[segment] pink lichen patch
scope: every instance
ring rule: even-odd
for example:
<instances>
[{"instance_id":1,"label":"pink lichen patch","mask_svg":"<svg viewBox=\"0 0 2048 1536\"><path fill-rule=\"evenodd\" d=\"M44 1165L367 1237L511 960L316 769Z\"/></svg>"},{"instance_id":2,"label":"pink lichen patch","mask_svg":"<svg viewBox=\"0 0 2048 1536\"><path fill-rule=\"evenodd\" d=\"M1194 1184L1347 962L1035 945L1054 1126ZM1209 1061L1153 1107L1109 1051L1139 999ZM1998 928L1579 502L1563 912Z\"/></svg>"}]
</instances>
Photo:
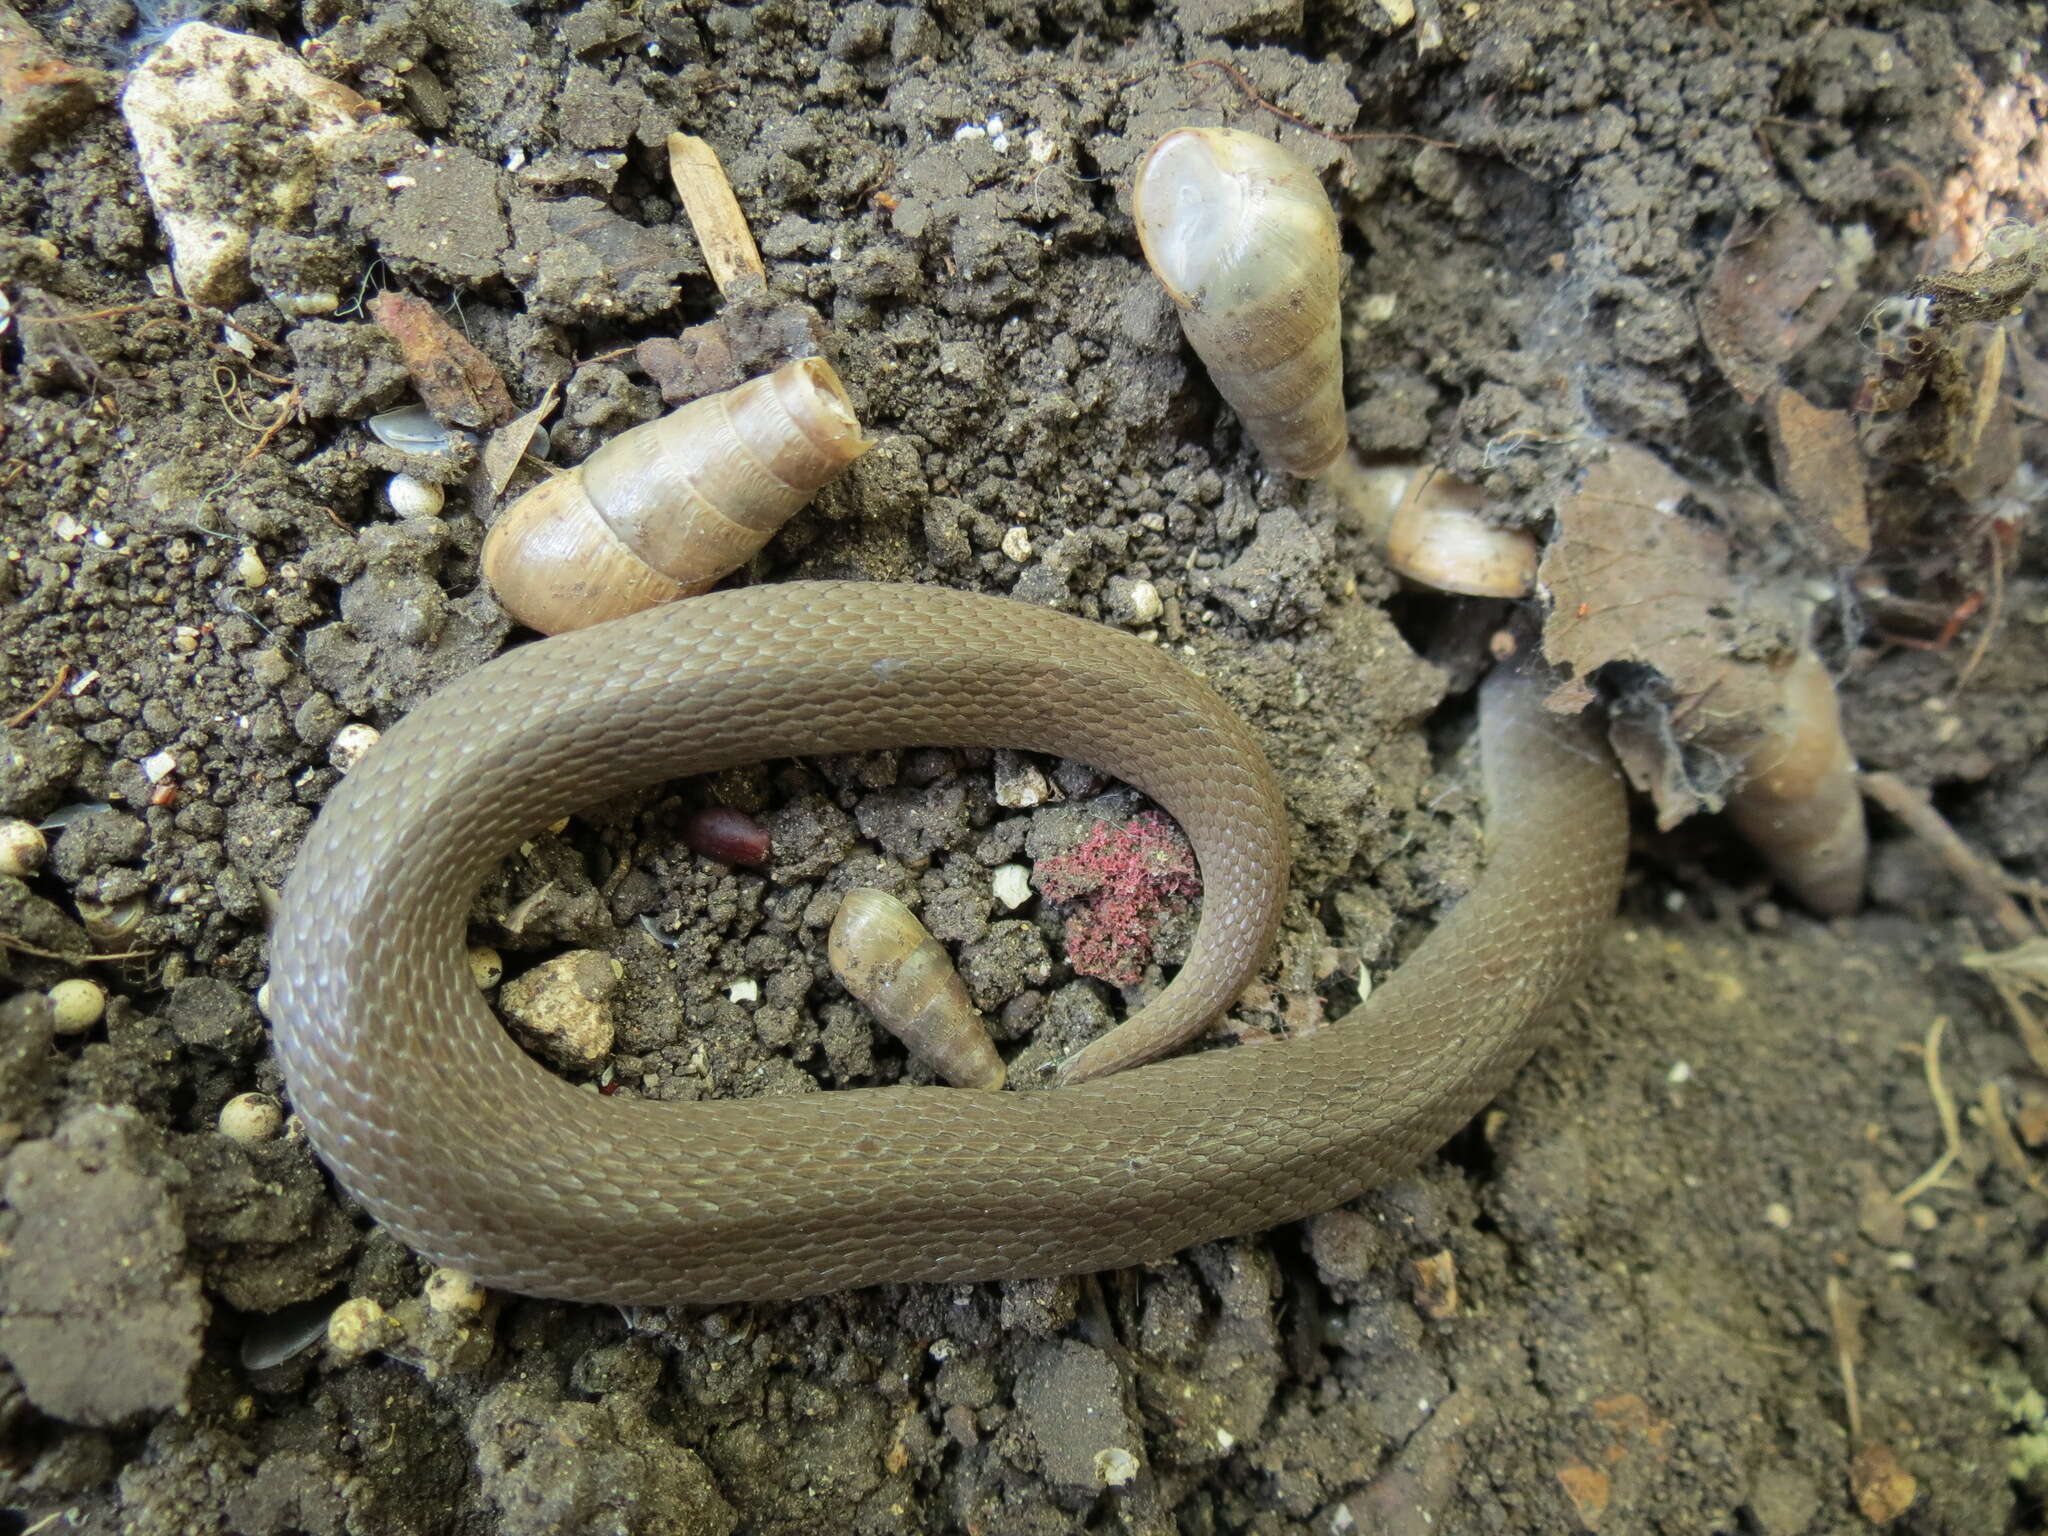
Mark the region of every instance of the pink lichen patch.
<instances>
[{"instance_id":1,"label":"pink lichen patch","mask_svg":"<svg viewBox=\"0 0 2048 1536\"><path fill-rule=\"evenodd\" d=\"M1098 821L1086 839L1070 852L1038 861L1034 881L1047 899L1073 905L1065 933L1066 958L1076 972L1123 986L1137 982L1151 959L1159 927L1166 915L1186 908L1201 889L1193 851L1179 831L1164 815L1149 811L1120 826Z\"/></svg>"}]
</instances>

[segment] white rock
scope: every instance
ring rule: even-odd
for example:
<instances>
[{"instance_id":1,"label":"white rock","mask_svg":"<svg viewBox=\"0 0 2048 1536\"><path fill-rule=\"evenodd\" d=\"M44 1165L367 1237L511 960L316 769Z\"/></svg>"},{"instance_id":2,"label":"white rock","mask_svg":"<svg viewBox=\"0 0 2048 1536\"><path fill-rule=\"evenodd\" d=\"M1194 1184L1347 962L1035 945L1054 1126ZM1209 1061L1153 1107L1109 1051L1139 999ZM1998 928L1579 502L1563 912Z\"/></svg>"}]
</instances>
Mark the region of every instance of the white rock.
<instances>
[{"instance_id":1,"label":"white rock","mask_svg":"<svg viewBox=\"0 0 2048 1536\"><path fill-rule=\"evenodd\" d=\"M107 994L98 983L88 978L72 978L56 983L46 994L52 1006L54 1030L60 1035L80 1034L92 1028L104 1014Z\"/></svg>"},{"instance_id":2,"label":"white rock","mask_svg":"<svg viewBox=\"0 0 2048 1536\"><path fill-rule=\"evenodd\" d=\"M387 500L395 512L405 518L435 516L441 512L445 503L445 493L440 485L401 472L391 476L386 489Z\"/></svg>"},{"instance_id":3,"label":"white rock","mask_svg":"<svg viewBox=\"0 0 2048 1536\"><path fill-rule=\"evenodd\" d=\"M253 589L262 587L269 579L268 568L258 552L252 548L245 548L239 555L236 566L237 576L244 586Z\"/></svg>"},{"instance_id":4,"label":"white rock","mask_svg":"<svg viewBox=\"0 0 2048 1536\"><path fill-rule=\"evenodd\" d=\"M562 954L503 984L499 1006L514 1029L545 1057L570 1070L587 1070L600 1064L611 1052L614 1034L610 1003L620 978L608 957L596 951L580 950Z\"/></svg>"},{"instance_id":5,"label":"white rock","mask_svg":"<svg viewBox=\"0 0 2048 1536\"><path fill-rule=\"evenodd\" d=\"M380 739L381 734L375 727L359 722L351 722L339 728L330 742L328 751L329 761L336 769L344 773L349 772Z\"/></svg>"},{"instance_id":6,"label":"white rock","mask_svg":"<svg viewBox=\"0 0 2048 1536\"><path fill-rule=\"evenodd\" d=\"M248 252L256 230L288 225L309 205L340 142L355 133L369 103L349 88L313 73L295 53L278 43L193 21L179 27L135 68L120 101L149 194L171 245L173 268L186 295L199 303L227 307L249 288ZM241 167L275 167L275 174L224 174L223 141L237 149Z\"/></svg>"},{"instance_id":7,"label":"white rock","mask_svg":"<svg viewBox=\"0 0 2048 1536\"><path fill-rule=\"evenodd\" d=\"M995 754L995 797L999 805L1013 809L1031 808L1057 798L1051 784L1037 766L1017 752L1007 749L998 749Z\"/></svg>"},{"instance_id":8,"label":"white rock","mask_svg":"<svg viewBox=\"0 0 2048 1536\"><path fill-rule=\"evenodd\" d=\"M1028 532L1022 525L1014 525L1005 533L1001 542L1002 552L1014 562L1021 564L1031 558L1032 546Z\"/></svg>"},{"instance_id":9,"label":"white rock","mask_svg":"<svg viewBox=\"0 0 2048 1536\"><path fill-rule=\"evenodd\" d=\"M41 868L47 853L47 841L41 830L26 820L12 819L0 822L0 874L24 878Z\"/></svg>"},{"instance_id":10,"label":"white rock","mask_svg":"<svg viewBox=\"0 0 2048 1536\"><path fill-rule=\"evenodd\" d=\"M482 1310L488 1297L485 1288L472 1277L461 1271L449 1268L437 1268L429 1275L424 1288L424 1297L429 1308L438 1313L457 1316L475 1314Z\"/></svg>"},{"instance_id":11,"label":"white rock","mask_svg":"<svg viewBox=\"0 0 2048 1536\"><path fill-rule=\"evenodd\" d=\"M1019 862L999 866L993 873L992 888L994 896L1006 909L1014 911L1029 902L1033 897L1028 868Z\"/></svg>"},{"instance_id":12,"label":"white rock","mask_svg":"<svg viewBox=\"0 0 2048 1536\"><path fill-rule=\"evenodd\" d=\"M219 1131L230 1139L243 1144L255 1144L273 1139L282 1128L284 1117L282 1108L274 1098L262 1093L244 1093L229 1100L220 1110L217 1122Z\"/></svg>"}]
</instances>

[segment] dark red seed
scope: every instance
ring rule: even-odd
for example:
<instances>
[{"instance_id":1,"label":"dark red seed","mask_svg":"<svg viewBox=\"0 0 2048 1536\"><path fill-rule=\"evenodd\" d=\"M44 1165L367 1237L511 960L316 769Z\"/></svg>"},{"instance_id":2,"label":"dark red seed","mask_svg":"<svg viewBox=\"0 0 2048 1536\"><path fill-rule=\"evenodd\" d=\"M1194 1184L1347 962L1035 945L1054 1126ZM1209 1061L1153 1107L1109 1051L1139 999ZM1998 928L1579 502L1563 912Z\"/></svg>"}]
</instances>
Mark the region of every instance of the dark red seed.
<instances>
[{"instance_id":1,"label":"dark red seed","mask_svg":"<svg viewBox=\"0 0 2048 1536\"><path fill-rule=\"evenodd\" d=\"M730 807L712 806L696 811L684 825L683 840L691 850L721 863L754 866L766 864L772 850L769 829L756 819Z\"/></svg>"}]
</instances>

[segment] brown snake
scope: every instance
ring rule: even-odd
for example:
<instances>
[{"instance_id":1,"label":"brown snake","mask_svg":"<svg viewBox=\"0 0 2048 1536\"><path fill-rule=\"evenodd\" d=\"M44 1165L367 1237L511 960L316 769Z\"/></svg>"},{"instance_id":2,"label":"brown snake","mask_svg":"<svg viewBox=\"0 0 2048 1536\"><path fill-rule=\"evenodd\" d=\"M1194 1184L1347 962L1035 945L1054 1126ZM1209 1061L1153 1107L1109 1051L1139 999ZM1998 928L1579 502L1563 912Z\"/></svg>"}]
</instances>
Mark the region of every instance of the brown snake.
<instances>
[{"instance_id":1,"label":"brown snake","mask_svg":"<svg viewBox=\"0 0 2048 1536\"><path fill-rule=\"evenodd\" d=\"M905 746L1009 745L1084 761L1143 789L1178 819L1196 849L1205 888L1197 939L1175 982L1128 1024L1142 1041L1180 1038L1221 1013L1261 964L1277 920L1288 863L1287 821L1276 783L1249 732L1205 684L1140 639L1041 608L923 586L791 582L697 597L511 652L444 690L394 728L336 790L304 845L272 936L271 1012L290 1094L316 1148L369 1211L422 1253L509 1291L581 1300L651 1303L792 1297L875 1283L1053 1275L1126 1265L1327 1209L1414 1165L1491 1098L1535 1047L1538 1018L1570 988L1595 933L1615 907L1627 841L1623 785L1590 728L1543 713L1538 684L1497 671L1481 703L1490 857L1483 879L1369 1001L1329 1029L1282 1045L1209 1051L1050 1091L991 1093L913 1086L682 1104L603 1097L552 1075L513 1044L478 993L463 956L467 913L482 878L533 829L631 786L777 757Z\"/></svg>"}]
</instances>

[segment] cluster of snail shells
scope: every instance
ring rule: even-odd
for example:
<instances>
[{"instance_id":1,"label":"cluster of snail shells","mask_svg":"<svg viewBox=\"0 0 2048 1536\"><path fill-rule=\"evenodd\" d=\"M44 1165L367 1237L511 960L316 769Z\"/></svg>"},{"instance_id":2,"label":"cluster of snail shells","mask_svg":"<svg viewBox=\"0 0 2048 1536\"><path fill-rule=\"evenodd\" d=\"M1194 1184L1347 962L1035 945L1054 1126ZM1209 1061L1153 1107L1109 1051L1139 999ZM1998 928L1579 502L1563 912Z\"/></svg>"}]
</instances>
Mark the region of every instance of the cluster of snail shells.
<instances>
[{"instance_id":1,"label":"cluster of snail shells","mask_svg":"<svg viewBox=\"0 0 2048 1536\"><path fill-rule=\"evenodd\" d=\"M1386 476L1363 468L1349 451L1342 378L1339 237L1334 211L1316 175L1305 162L1273 142L1237 130L1188 126L1163 135L1143 159L1133 187L1134 215L1143 254L1176 306L1189 343L1265 458L1283 471L1326 481L1392 568L1425 585L1470 595L1520 597L1534 589L1535 541L1523 531L1499 528L1482 514L1475 489L1445 482L1419 465L1395 466Z\"/></svg>"},{"instance_id":2,"label":"cluster of snail shells","mask_svg":"<svg viewBox=\"0 0 2048 1536\"><path fill-rule=\"evenodd\" d=\"M517 500L492 527L482 550L483 575L502 605L518 622L547 634L584 627L706 590L752 557L795 512L870 447L836 371L822 358L808 357L684 406L608 441L575 469L544 482Z\"/></svg>"}]
</instances>

